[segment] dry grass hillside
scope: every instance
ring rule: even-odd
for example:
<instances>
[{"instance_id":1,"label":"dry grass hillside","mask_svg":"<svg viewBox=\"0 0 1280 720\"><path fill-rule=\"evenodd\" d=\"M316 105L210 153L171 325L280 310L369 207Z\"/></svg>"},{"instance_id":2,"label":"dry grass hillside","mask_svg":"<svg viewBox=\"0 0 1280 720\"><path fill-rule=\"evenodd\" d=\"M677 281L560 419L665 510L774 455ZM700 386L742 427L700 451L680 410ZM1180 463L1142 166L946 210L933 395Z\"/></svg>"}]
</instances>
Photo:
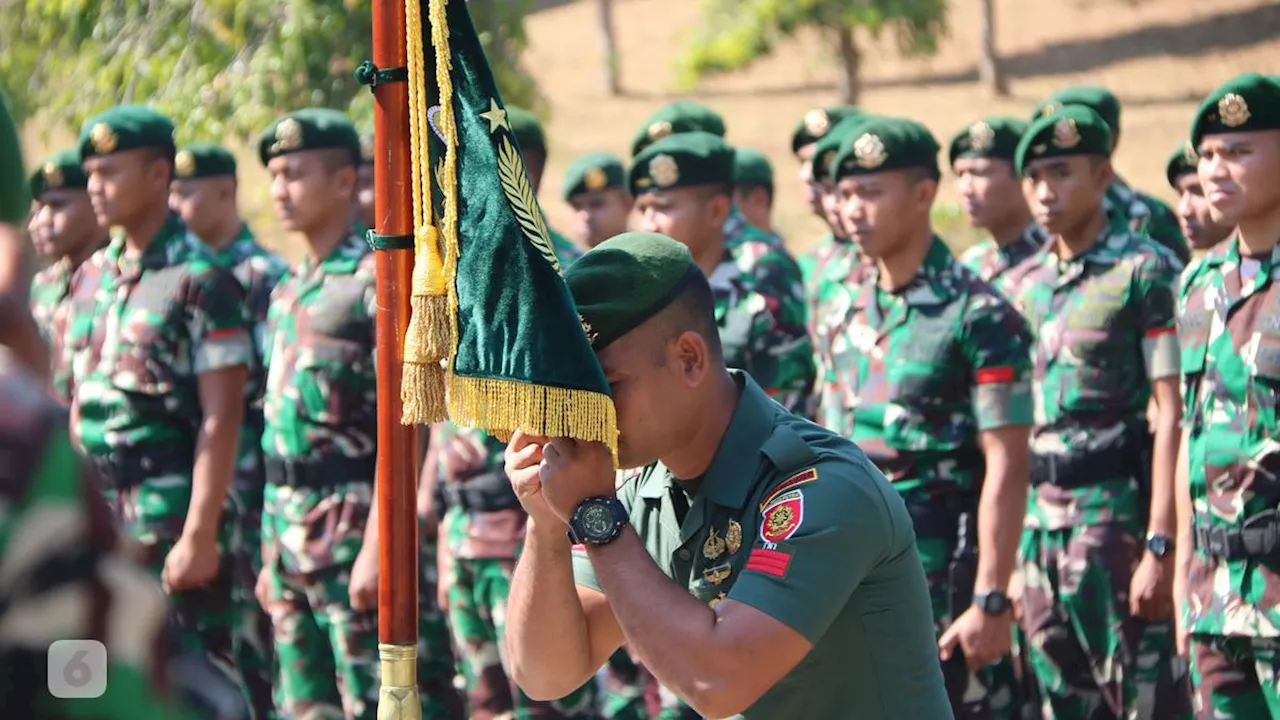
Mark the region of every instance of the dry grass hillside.
<instances>
[{"instance_id":1,"label":"dry grass hillside","mask_svg":"<svg viewBox=\"0 0 1280 720\"><path fill-rule=\"evenodd\" d=\"M1103 83L1116 91L1124 102L1123 131L1117 161L1119 171L1137 185L1168 200L1172 197L1163 179L1163 160L1186 133L1190 115L1199 99L1220 82L1241 71L1280 72L1280 5L1266 0L1066 0L1056 3L1033 0L996 0L998 43L1010 77L1011 97L992 102L977 83L978 0L954 0L950 3L949 32L936 56L924 59L899 59L890 42L877 45L863 37L865 91L860 105L873 111L912 116L928 124L942 141L980 115L1002 113L1024 115L1037 100L1061 86L1078 82ZM611 98L603 90L595 0L549 0L527 21L531 45L526 58L551 106L548 133L552 152L541 200L554 225L564 226L568 210L557 194L563 169L576 154L604 148L625 156L631 134L649 112L675 96L673 62L697 13L697 0L614 0L625 97ZM835 102L835 77L828 54L813 36L796 40L747 71L708 81L690 96L724 113L731 143L757 147L772 157L779 180L776 220L795 251L802 251L822 230L802 204L788 145L791 128L807 109ZM242 205L267 243L296 258L297 244L274 228L263 172L252 154L242 154ZM938 213L940 225L954 244L967 244L973 237L954 214L954 186L945 183Z\"/></svg>"}]
</instances>

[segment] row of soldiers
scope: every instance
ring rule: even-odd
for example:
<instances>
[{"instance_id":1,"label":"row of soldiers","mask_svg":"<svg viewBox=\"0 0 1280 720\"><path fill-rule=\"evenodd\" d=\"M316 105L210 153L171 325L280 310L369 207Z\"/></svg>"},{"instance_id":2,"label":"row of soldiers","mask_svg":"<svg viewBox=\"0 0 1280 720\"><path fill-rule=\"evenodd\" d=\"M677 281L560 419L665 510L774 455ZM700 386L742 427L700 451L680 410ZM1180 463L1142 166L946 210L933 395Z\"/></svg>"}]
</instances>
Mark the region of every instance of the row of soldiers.
<instances>
[{"instance_id":1,"label":"row of soldiers","mask_svg":"<svg viewBox=\"0 0 1280 720\"><path fill-rule=\"evenodd\" d=\"M1246 75L1211 95L1197 116L1194 145L1177 149L1167 175L1180 197L1178 214L1117 179L1109 161L1119 134L1119 101L1101 87L1070 88L1043 102L1032 121L987 117L960 130L947 149L971 222L993 236L956 262L930 226L939 145L919 123L840 107L808 113L792 135L805 190L831 233L797 264L770 226L773 174L761 155L726 145L724 119L697 103L674 102L643 123L633 143L631 164L597 153L572 164L562 194L575 210L575 240L587 249L636 223L686 244L711 283L727 364L747 370L778 402L855 440L908 500L929 579L948 689L960 717L1014 717L1032 704L1047 717L1182 716L1192 711L1174 652L1174 552L1191 564L1198 712L1275 706L1274 688L1247 663L1274 668L1274 612L1267 603L1267 553L1225 529L1245 520L1240 495L1255 516L1276 504L1264 488L1274 450L1276 389L1267 384L1270 254L1245 263L1240 248L1274 204L1259 178L1205 195L1197 164L1225 177L1274 136L1280 104L1274 79ZM31 238L53 262L33 285L34 309L53 349L51 387L71 407L73 431L187 631L239 683L259 715L372 717L376 692L376 522L370 521L374 447L372 256L361 234L370 224L368 171L355 129L337 112L291 112L265 130L259 144L278 219L306 239L307 255L294 270L258 246L235 211L235 160L215 145L174 149L171 122L147 108L122 106L86 123L79 147L44 164L32 177ZM424 579L439 575L439 590L424 582L420 677L427 716L454 717L462 706L452 687L454 646L470 716L680 717L690 713L620 650L596 683L554 703L533 702L510 682L502 661L505 602L525 520L502 469L502 444L478 431L434 427L422 479L422 514ZM1208 500L1203 466L1191 476L1201 531L1173 521L1178 448L1222 471ZM530 115L507 109L535 189L546 161L546 140ZM1174 328L1179 274L1189 248L1213 248L1238 227L1238 238L1215 249L1184 278L1182 352ZM1203 582L1215 572L1240 588L1238 598ZM563 266L581 250L553 233ZM1248 463L1224 457L1244 438ZM1254 308L1230 326L1235 310L1255 294ZM1264 133L1243 150L1232 135ZM1015 608L1023 628L1010 655ZM1233 283L1217 279L1223 268L1242 272Z\"/></svg>"}]
</instances>

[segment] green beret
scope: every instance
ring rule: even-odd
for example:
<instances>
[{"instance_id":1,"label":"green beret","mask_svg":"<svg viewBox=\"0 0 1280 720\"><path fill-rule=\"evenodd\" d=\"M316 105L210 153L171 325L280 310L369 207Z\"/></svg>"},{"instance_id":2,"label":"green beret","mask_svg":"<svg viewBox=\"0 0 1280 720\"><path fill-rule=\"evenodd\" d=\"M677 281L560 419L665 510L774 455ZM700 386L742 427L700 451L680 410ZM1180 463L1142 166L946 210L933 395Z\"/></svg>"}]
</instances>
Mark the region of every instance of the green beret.
<instances>
[{"instance_id":1,"label":"green beret","mask_svg":"<svg viewBox=\"0 0 1280 720\"><path fill-rule=\"evenodd\" d=\"M9 108L7 99L0 93L0 223L18 223L29 211L30 199L27 195L29 185L23 181L24 167L19 134L16 122Z\"/></svg>"},{"instance_id":2,"label":"green beret","mask_svg":"<svg viewBox=\"0 0 1280 720\"><path fill-rule=\"evenodd\" d=\"M341 149L349 151L353 164L357 166L361 163L361 149L358 134L350 119L342 112L324 108L309 108L288 113L279 118L266 128L260 137L258 147L260 159L264 166L273 158L297 152L324 149Z\"/></svg>"},{"instance_id":3,"label":"green beret","mask_svg":"<svg viewBox=\"0 0 1280 720\"><path fill-rule=\"evenodd\" d=\"M587 252L565 270L563 275L594 349L600 351L658 313L678 297L685 288L702 274L686 246L660 233L628 232L609 239Z\"/></svg>"},{"instance_id":4,"label":"green beret","mask_svg":"<svg viewBox=\"0 0 1280 720\"><path fill-rule=\"evenodd\" d=\"M1171 154L1166 163L1166 179L1171 187L1177 190L1177 181L1183 176L1189 174L1196 174L1199 158L1194 148L1187 142L1181 145Z\"/></svg>"},{"instance_id":5,"label":"green beret","mask_svg":"<svg viewBox=\"0 0 1280 720\"><path fill-rule=\"evenodd\" d=\"M72 148L60 151L49 157L30 177L29 182L31 197L37 199L47 191L59 189L87 189L87 179L78 150Z\"/></svg>"},{"instance_id":6,"label":"green beret","mask_svg":"<svg viewBox=\"0 0 1280 720\"><path fill-rule=\"evenodd\" d=\"M79 139L79 152L84 159L99 155L104 155L142 148L157 148L169 151L174 149L174 125L169 118L152 108L139 105L124 105L110 109L89 120L83 125Z\"/></svg>"},{"instance_id":7,"label":"green beret","mask_svg":"<svg viewBox=\"0 0 1280 720\"><path fill-rule=\"evenodd\" d=\"M622 188L625 183L625 169L620 158L608 152L594 152L575 159L567 169L562 188L562 195L566 201L580 193L600 191L609 188Z\"/></svg>"},{"instance_id":8,"label":"green beret","mask_svg":"<svg viewBox=\"0 0 1280 720\"><path fill-rule=\"evenodd\" d=\"M949 145L949 163L953 167L959 158L986 158L1013 161L1018 144L1029 124L1025 121L1014 117L994 116L977 121L957 133L952 139Z\"/></svg>"},{"instance_id":9,"label":"green beret","mask_svg":"<svg viewBox=\"0 0 1280 720\"><path fill-rule=\"evenodd\" d=\"M819 140L814 144L814 151L811 161L812 167L811 176L813 181L822 182L828 179L835 159L844 141L861 125L870 120L881 116L865 113L861 113L844 118L832 128Z\"/></svg>"},{"instance_id":10,"label":"green beret","mask_svg":"<svg viewBox=\"0 0 1280 720\"><path fill-rule=\"evenodd\" d=\"M876 117L856 126L854 131L845 137L829 170L837 180L847 176L877 173L908 168L921 168L937 170L937 155L940 147L932 134L923 124L906 118Z\"/></svg>"},{"instance_id":11,"label":"green beret","mask_svg":"<svg viewBox=\"0 0 1280 720\"><path fill-rule=\"evenodd\" d=\"M798 154L800 149L808 145L815 143L824 137L840 122L846 118L860 114L861 110L853 106L847 105L842 105L823 109L819 108L811 110L806 113L793 132L791 142L791 147L793 154Z\"/></svg>"},{"instance_id":12,"label":"green beret","mask_svg":"<svg viewBox=\"0 0 1280 720\"><path fill-rule=\"evenodd\" d=\"M669 136L645 147L634 159L628 174L628 187L633 196L655 190L720 183L732 184L734 174L734 150L719 137L707 132L695 131Z\"/></svg>"},{"instance_id":13,"label":"green beret","mask_svg":"<svg viewBox=\"0 0 1280 720\"><path fill-rule=\"evenodd\" d=\"M1112 138L1110 129L1104 119L1088 107L1081 105L1068 105L1059 110L1032 122L1016 148L1015 169L1019 175L1023 174L1028 163L1034 160L1045 158L1090 155L1111 156Z\"/></svg>"},{"instance_id":14,"label":"green beret","mask_svg":"<svg viewBox=\"0 0 1280 720\"><path fill-rule=\"evenodd\" d=\"M733 172L733 181L735 185L758 186L764 186L772 189L774 185L774 176L770 160L762 153L752 148L735 148Z\"/></svg>"},{"instance_id":15,"label":"green beret","mask_svg":"<svg viewBox=\"0 0 1280 720\"><path fill-rule=\"evenodd\" d=\"M1082 105L1091 109L1101 117L1107 125L1113 137L1120 132L1120 102L1116 95L1104 87L1093 85L1081 85L1065 88L1055 93L1038 105L1033 115L1032 120L1049 115L1068 105Z\"/></svg>"},{"instance_id":16,"label":"green beret","mask_svg":"<svg viewBox=\"0 0 1280 720\"><path fill-rule=\"evenodd\" d=\"M1219 87L1206 97L1197 110L1191 129L1191 143L1197 149L1205 135L1280 129L1280 81L1277 77L1251 73L1247 73L1236 77Z\"/></svg>"},{"instance_id":17,"label":"green beret","mask_svg":"<svg viewBox=\"0 0 1280 720\"><path fill-rule=\"evenodd\" d=\"M641 125L633 139L631 150L634 158L648 145L668 136L684 133L698 131L706 132L722 138L727 134L725 124L721 115L704 105L691 101L676 101L662 107L653 114Z\"/></svg>"},{"instance_id":18,"label":"green beret","mask_svg":"<svg viewBox=\"0 0 1280 720\"><path fill-rule=\"evenodd\" d=\"M522 151L535 150L541 150L545 153L547 149L544 132L540 122L532 113L522 108L511 106L506 106L506 115L508 124Z\"/></svg>"},{"instance_id":19,"label":"green beret","mask_svg":"<svg viewBox=\"0 0 1280 720\"><path fill-rule=\"evenodd\" d=\"M233 155L222 146L212 143L194 143L183 148L175 155L174 168L176 179L196 179L228 176L234 178L236 174L236 161Z\"/></svg>"}]
</instances>

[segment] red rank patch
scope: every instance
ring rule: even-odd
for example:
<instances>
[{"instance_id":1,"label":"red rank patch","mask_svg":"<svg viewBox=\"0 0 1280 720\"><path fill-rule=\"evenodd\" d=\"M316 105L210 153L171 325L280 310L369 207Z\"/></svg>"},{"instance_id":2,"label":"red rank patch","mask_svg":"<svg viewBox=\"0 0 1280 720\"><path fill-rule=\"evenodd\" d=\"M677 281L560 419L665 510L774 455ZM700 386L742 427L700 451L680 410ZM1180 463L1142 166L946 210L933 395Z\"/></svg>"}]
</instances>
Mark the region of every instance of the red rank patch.
<instances>
[{"instance_id":1,"label":"red rank patch","mask_svg":"<svg viewBox=\"0 0 1280 720\"><path fill-rule=\"evenodd\" d=\"M224 328L210 331L207 335L207 340L215 340L227 337L233 337L240 334L241 330L237 328Z\"/></svg>"},{"instance_id":2,"label":"red rank patch","mask_svg":"<svg viewBox=\"0 0 1280 720\"><path fill-rule=\"evenodd\" d=\"M758 572L775 577L784 577L787 572L791 558L791 554L782 551L762 549L753 549L749 555L745 570Z\"/></svg>"},{"instance_id":3,"label":"red rank patch","mask_svg":"<svg viewBox=\"0 0 1280 720\"><path fill-rule=\"evenodd\" d=\"M1006 383L1013 382L1015 378L1014 368L1008 366L1001 367L981 368L976 371L975 377L977 385L1000 383Z\"/></svg>"},{"instance_id":4,"label":"red rank patch","mask_svg":"<svg viewBox=\"0 0 1280 720\"><path fill-rule=\"evenodd\" d=\"M1149 339L1176 332L1176 325L1163 328L1156 328L1148 329L1145 334Z\"/></svg>"},{"instance_id":5,"label":"red rank patch","mask_svg":"<svg viewBox=\"0 0 1280 720\"><path fill-rule=\"evenodd\" d=\"M789 538L798 530L803 519L804 504L802 491L794 490L782 495L773 501L764 511L761 523L760 536L765 542L776 543Z\"/></svg>"}]
</instances>

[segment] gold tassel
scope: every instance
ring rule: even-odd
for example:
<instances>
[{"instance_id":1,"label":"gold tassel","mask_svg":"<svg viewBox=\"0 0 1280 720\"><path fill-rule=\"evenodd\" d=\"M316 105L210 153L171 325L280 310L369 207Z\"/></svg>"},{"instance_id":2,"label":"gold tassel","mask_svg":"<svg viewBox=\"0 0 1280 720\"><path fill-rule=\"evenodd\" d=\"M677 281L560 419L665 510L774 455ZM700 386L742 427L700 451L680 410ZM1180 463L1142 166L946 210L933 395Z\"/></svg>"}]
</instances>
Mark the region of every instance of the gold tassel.
<instances>
[{"instance_id":1,"label":"gold tassel","mask_svg":"<svg viewBox=\"0 0 1280 720\"><path fill-rule=\"evenodd\" d=\"M513 380L454 375L449 377L448 408L451 419L460 426L482 428L505 442L515 430L544 437L569 437L608 445L616 468L618 438L615 407L609 395L590 391L532 384Z\"/></svg>"}]
</instances>

